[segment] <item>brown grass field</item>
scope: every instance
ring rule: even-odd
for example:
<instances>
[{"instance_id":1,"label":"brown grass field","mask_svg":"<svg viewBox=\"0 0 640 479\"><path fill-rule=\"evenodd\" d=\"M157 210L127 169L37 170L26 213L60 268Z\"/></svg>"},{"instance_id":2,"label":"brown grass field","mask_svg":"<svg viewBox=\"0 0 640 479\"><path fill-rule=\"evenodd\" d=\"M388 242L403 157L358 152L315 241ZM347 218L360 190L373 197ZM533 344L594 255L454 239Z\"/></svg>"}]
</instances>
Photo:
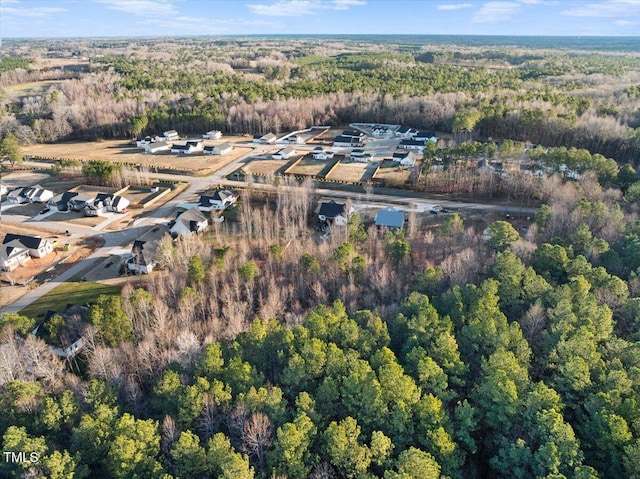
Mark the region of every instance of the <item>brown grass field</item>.
<instances>
[{"instance_id":1,"label":"brown grass field","mask_svg":"<svg viewBox=\"0 0 640 479\"><path fill-rule=\"evenodd\" d=\"M412 170L410 169L399 168L397 165L393 166L390 162L389 164L385 163L383 167L379 168L374 177L375 179L379 180L383 180L389 184L404 184L409 179Z\"/></svg>"},{"instance_id":2,"label":"brown grass field","mask_svg":"<svg viewBox=\"0 0 640 479\"><path fill-rule=\"evenodd\" d=\"M345 163L341 162L327 177L327 179L351 182L360 182L365 174L368 167L374 168L376 167L366 163Z\"/></svg>"},{"instance_id":3,"label":"brown grass field","mask_svg":"<svg viewBox=\"0 0 640 479\"><path fill-rule=\"evenodd\" d=\"M53 144L38 144L24 147L23 151L26 156L38 156L46 158L59 158L83 160L100 160L115 161L160 168L175 169L191 171L204 175L219 169L251 151L249 147L243 146L234 148L229 154L220 156L198 154L188 155L172 155L169 151L156 154L145 154L143 149L138 148L126 141L120 140L108 140L92 142L72 142ZM219 144L224 142L245 141L245 137L225 137L220 140L205 140L205 145Z\"/></svg>"},{"instance_id":4,"label":"brown grass field","mask_svg":"<svg viewBox=\"0 0 640 479\"><path fill-rule=\"evenodd\" d=\"M259 159L254 159L246 164L243 168L245 172L255 174L259 174L268 175L273 174L279 169L286 165L290 160Z\"/></svg>"},{"instance_id":5,"label":"brown grass field","mask_svg":"<svg viewBox=\"0 0 640 479\"><path fill-rule=\"evenodd\" d=\"M288 174L295 175L303 175L316 176L320 174L325 168L329 163L334 163L334 159L326 160L314 160L312 157L308 156L301 160L296 166L288 171Z\"/></svg>"}]
</instances>

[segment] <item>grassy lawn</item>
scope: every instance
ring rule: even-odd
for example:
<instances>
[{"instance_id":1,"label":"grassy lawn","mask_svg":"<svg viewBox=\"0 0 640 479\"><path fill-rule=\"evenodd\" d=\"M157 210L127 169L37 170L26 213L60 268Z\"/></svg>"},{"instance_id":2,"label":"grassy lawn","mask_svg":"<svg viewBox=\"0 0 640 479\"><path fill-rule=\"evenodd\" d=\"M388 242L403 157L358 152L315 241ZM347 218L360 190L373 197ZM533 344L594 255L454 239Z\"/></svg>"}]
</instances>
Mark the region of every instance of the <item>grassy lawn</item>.
<instances>
[{"instance_id":1,"label":"grassy lawn","mask_svg":"<svg viewBox=\"0 0 640 479\"><path fill-rule=\"evenodd\" d=\"M57 312L63 312L68 304L83 304L93 302L102 294L119 294L121 286L104 284L91 282L65 282L19 312L21 315L38 318L42 318L48 310L53 310Z\"/></svg>"}]
</instances>

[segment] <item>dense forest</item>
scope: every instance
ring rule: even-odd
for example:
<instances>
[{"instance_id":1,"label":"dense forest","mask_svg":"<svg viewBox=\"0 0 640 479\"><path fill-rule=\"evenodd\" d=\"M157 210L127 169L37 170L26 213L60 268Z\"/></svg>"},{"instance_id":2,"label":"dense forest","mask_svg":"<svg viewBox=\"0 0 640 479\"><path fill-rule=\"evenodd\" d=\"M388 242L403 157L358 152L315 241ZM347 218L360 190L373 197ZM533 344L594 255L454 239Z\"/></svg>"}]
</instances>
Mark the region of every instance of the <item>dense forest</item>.
<instances>
[{"instance_id":1,"label":"dense forest","mask_svg":"<svg viewBox=\"0 0 640 479\"><path fill-rule=\"evenodd\" d=\"M505 138L550 146L576 146L620 161L636 163L640 151L639 110L640 55L634 50L619 52L515 47L434 45L329 39L217 39L195 38L171 41L163 39L60 41L56 42L10 41L0 67L1 104L0 133L11 131L24 141L55 141L74 138L123 137L173 128L185 133L199 133L215 127L227 133L260 133L291 130L315 124L343 124L351 122L385 122L466 134L468 139ZM43 90L15 90L15 86L27 82L43 82Z\"/></svg>"},{"instance_id":2,"label":"dense forest","mask_svg":"<svg viewBox=\"0 0 640 479\"><path fill-rule=\"evenodd\" d=\"M248 190L233 218L202 237L160 245L164 271L153 275L141 287L125 286L120 296L99 296L82 326L90 347L68 365L53 356L43 341L29 334L35 319L13 314L2 317L3 339L0 360L2 450L37 451L41 461L1 464L3 477L296 478L576 478L637 478L640 471L640 301L640 227L632 207L587 175L579 181L558 182L524 237L507 221L493 221L482 236L476 218L451 214L423 221L411 214L404 232L379 231L354 214L348 225L320 243L307 224L316 196L310 183L266 197ZM63 344L68 327L54 321L48 333Z\"/></svg>"}]
</instances>

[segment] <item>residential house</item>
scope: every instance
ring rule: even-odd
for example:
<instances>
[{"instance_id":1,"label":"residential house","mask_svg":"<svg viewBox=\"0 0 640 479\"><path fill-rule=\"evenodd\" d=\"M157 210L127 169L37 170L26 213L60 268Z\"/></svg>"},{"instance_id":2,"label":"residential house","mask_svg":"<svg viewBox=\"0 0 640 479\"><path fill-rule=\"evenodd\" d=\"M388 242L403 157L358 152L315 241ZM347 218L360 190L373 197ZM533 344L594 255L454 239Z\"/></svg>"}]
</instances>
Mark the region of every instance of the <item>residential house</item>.
<instances>
[{"instance_id":1,"label":"residential house","mask_svg":"<svg viewBox=\"0 0 640 479\"><path fill-rule=\"evenodd\" d=\"M331 223L340 226L344 226L347 224L349 216L355 211L352 206L347 212L345 204L336 203L333 199L332 201L321 203L318 215L319 221L326 224Z\"/></svg>"},{"instance_id":2,"label":"residential house","mask_svg":"<svg viewBox=\"0 0 640 479\"><path fill-rule=\"evenodd\" d=\"M84 210L86 206L95 201L96 196L86 193L78 193L78 194L70 198L67 204L67 209L70 211L79 212Z\"/></svg>"},{"instance_id":3,"label":"residential house","mask_svg":"<svg viewBox=\"0 0 640 479\"><path fill-rule=\"evenodd\" d=\"M169 142L177 140L179 140L179 135L177 131L175 130L167 130L169 131L165 131L161 137L160 136L156 137L157 142L158 141L165 141Z\"/></svg>"},{"instance_id":4,"label":"residential house","mask_svg":"<svg viewBox=\"0 0 640 479\"><path fill-rule=\"evenodd\" d=\"M393 161L400 163L400 165L407 167L411 167L415 166L416 161L418 157L417 157L416 153L412 150L406 150L404 151L394 152L393 157Z\"/></svg>"},{"instance_id":5,"label":"residential house","mask_svg":"<svg viewBox=\"0 0 640 479\"><path fill-rule=\"evenodd\" d=\"M398 148L402 149L413 150L418 150L422 151L425 147L425 142L423 141L419 141L410 139L406 139L401 141L398 147Z\"/></svg>"},{"instance_id":6,"label":"residential house","mask_svg":"<svg viewBox=\"0 0 640 479\"><path fill-rule=\"evenodd\" d=\"M32 332L33 335L41 338L48 342L51 341L55 343L49 346L50 350L59 357L67 359L72 359L83 349L86 344L85 340L81 332L81 325L84 323L89 307L87 306L67 304L65 311L60 313L50 310L47 312L45 318L36 326ZM63 319L63 324L62 331L58 331L59 337L53 340L49 328L50 321L55 315L60 315Z\"/></svg>"},{"instance_id":7,"label":"residential house","mask_svg":"<svg viewBox=\"0 0 640 479\"><path fill-rule=\"evenodd\" d=\"M330 159L334 157L334 152L327 150L320 146L316 146L312 151L312 155L313 159L319 160L323 160Z\"/></svg>"},{"instance_id":8,"label":"residential house","mask_svg":"<svg viewBox=\"0 0 640 479\"><path fill-rule=\"evenodd\" d=\"M288 159L292 156L295 155L296 151L292 146L288 146L286 147L281 149L277 152L271 156L275 159Z\"/></svg>"},{"instance_id":9,"label":"residential house","mask_svg":"<svg viewBox=\"0 0 640 479\"><path fill-rule=\"evenodd\" d=\"M366 152L362 149L358 148L354 149L353 149L350 155L350 159L353 161L358 162L362 162L366 163L372 161L373 157L373 153Z\"/></svg>"},{"instance_id":10,"label":"residential house","mask_svg":"<svg viewBox=\"0 0 640 479\"><path fill-rule=\"evenodd\" d=\"M362 146L362 141L360 137L348 136L340 135L334 139L333 146L336 147L357 147Z\"/></svg>"},{"instance_id":11,"label":"residential house","mask_svg":"<svg viewBox=\"0 0 640 479\"><path fill-rule=\"evenodd\" d=\"M268 133L264 135L254 135L253 140L254 143L269 144L273 144L276 140L276 135L272 133Z\"/></svg>"},{"instance_id":12,"label":"residential house","mask_svg":"<svg viewBox=\"0 0 640 479\"><path fill-rule=\"evenodd\" d=\"M7 244L13 242L14 240L19 242L23 247L27 249L30 257L41 258L49 254L53 251L53 243L38 236L24 235L14 234L9 233L5 237L2 244Z\"/></svg>"},{"instance_id":13,"label":"residential house","mask_svg":"<svg viewBox=\"0 0 640 479\"><path fill-rule=\"evenodd\" d=\"M187 237L205 231L208 226L208 220L196 206L190 209L180 213L170 226L170 232L173 237Z\"/></svg>"},{"instance_id":14,"label":"residential house","mask_svg":"<svg viewBox=\"0 0 640 479\"><path fill-rule=\"evenodd\" d=\"M491 174L495 172L495 168L485 159L483 159L477 162L477 172L480 174Z\"/></svg>"},{"instance_id":15,"label":"residential house","mask_svg":"<svg viewBox=\"0 0 640 479\"><path fill-rule=\"evenodd\" d=\"M171 149L172 145L172 143L164 141L158 141L160 142L151 143L145 146L145 153L149 153L154 154L163 151L167 151Z\"/></svg>"},{"instance_id":16,"label":"residential house","mask_svg":"<svg viewBox=\"0 0 640 479\"><path fill-rule=\"evenodd\" d=\"M201 211L224 210L234 204L238 200L238 195L229 190L218 190L212 195L201 195L199 200L198 209Z\"/></svg>"},{"instance_id":17,"label":"residential house","mask_svg":"<svg viewBox=\"0 0 640 479\"><path fill-rule=\"evenodd\" d=\"M136 146L139 148L144 148L148 145L155 142L156 140L150 136L145 136L147 137L136 139Z\"/></svg>"},{"instance_id":18,"label":"residential house","mask_svg":"<svg viewBox=\"0 0 640 479\"><path fill-rule=\"evenodd\" d=\"M224 143L214 146L208 146L204 147L203 154L208 155L223 155L228 153L233 150L233 146L229 143Z\"/></svg>"},{"instance_id":19,"label":"residential house","mask_svg":"<svg viewBox=\"0 0 640 479\"><path fill-rule=\"evenodd\" d=\"M296 144L304 144L305 142L303 137L296 135L290 135L282 140L283 143Z\"/></svg>"},{"instance_id":20,"label":"residential house","mask_svg":"<svg viewBox=\"0 0 640 479\"><path fill-rule=\"evenodd\" d=\"M18 267L31 259L28 248L24 247L18 240L13 240L9 242L4 242L0 247L0 268L4 271L12 271Z\"/></svg>"},{"instance_id":21,"label":"residential house","mask_svg":"<svg viewBox=\"0 0 640 479\"><path fill-rule=\"evenodd\" d=\"M68 211L68 204L71 199L75 197L80 193L72 191L67 191L67 192L57 195L48 201L47 204L50 208L54 208L60 211Z\"/></svg>"},{"instance_id":22,"label":"residential house","mask_svg":"<svg viewBox=\"0 0 640 479\"><path fill-rule=\"evenodd\" d=\"M158 263L158 253L162 239L160 238L150 240L135 240L131 252L132 257L127 260L127 270L134 273L141 274L150 274L157 265Z\"/></svg>"},{"instance_id":23,"label":"residential house","mask_svg":"<svg viewBox=\"0 0 640 479\"><path fill-rule=\"evenodd\" d=\"M183 145L174 144L171 148L171 154L191 154L195 152L202 151L203 149L203 145L202 140L191 140L193 141L188 141Z\"/></svg>"},{"instance_id":24,"label":"residential house","mask_svg":"<svg viewBox=\"0 0 640 479\"><path fill-rule=\"evenodd\" d=\"M212 130L202 135L204 140L205 139L220 139L222 136L222 132L218 130Z\"/></svg>"},{"instance_id":25,"label":"residential house","mask_svg":"<svg viewBox=\"0 0 640 479\"><path fill-rule=\"evenodd\" d=\"M437 134L433 131L419 131L413 138L413 140L426 142L429 141L437 144L438 138Z\"/></svg>"},{"instance_id":26,"label":"residential house","mask_svg":"<svg viewBox=\"0 0 640 479\"><path fill-rule=\"evenodd\" d=\"M407 127L401 126L401 127L397 129L395 133L396 137L398 137L408 139L413 138L418 132L417 130Z\"/></svg>"},{"instance_id":27,"label":"residential house","mask_svg":"<svg viewBox=\"0 0 640 479\"><path fill-rule=\"evenodd\" d=\"M53 191L46 189L39 185L36 185L31 187L23 187L12 190L8 193L7 198L11 203L47 203L54 195Z\"/></svg>"},{"instance_id":28,"label":"residential house","mask_svg":"<svg viewBox=\"0 0 640 479\"><path fill-rule=\"evenodd\" d=\"M381 210L376 214L375 221L375 225L379 227L384 227L390 229L402 229L404 225L405 217L405 213L393 207L388 207Z\"/></svg>"},{"instance_id":29,"label":"residential house","mask_svg":"<svg viewBox=\"0 0 640 479\"><path fill-rule=\"evenodd\" d=\"M107 212L121 213L124 212L131 202L126 198L121 196L105 193L99 193L96 197L94 201L85 206L84 211L85 216L99 216Z\"/></svg>"},{"instance_id":30,"label":"residential house","mask_svg":"<svg viewBox=\"0 0 640 479\"><path fill-rule=\"evenodd\" d=\"M374 125L372 128L372 132L373 136L378 138L391 136L393 134L389 127L384 125Z\"/></svg>"},{"instance_id":31,"label":"residential house","mask_svg":"<svg viewBox=\"0 0 640 479\"><path fill-rule=\"evenodd\" d=\"M340 136L347 137L356 138L361 139L365 137L365 135L363 132L354 130L343 130Z\"/></svg>"}]
</instances>

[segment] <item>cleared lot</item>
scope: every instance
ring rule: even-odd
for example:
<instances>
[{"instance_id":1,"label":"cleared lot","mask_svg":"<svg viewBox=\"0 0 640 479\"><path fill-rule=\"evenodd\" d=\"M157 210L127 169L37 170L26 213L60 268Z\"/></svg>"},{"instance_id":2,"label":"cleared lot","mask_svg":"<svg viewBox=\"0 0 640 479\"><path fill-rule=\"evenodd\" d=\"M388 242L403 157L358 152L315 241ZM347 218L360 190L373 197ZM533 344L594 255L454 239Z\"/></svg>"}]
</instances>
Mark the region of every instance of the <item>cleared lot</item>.
<instances>
[{"instance_id":1,"label":"cleared lot","mask_svg":"<svg viewBox=\"0 0 640 479\"><path fill-rule=\"evenodd\" d=\"M367 181L363 179L369 167L372 171L377 166L366 163L347 163L341 162L327 177L327 179L341 181L354 182Z\"/></svg>"},{"instance_id":2,"label":"cleared lot","mask_svg":"<svg viewBox=\"0 0 640 479\"><path fill-rule=\"evenodd\" d=\"M38 144L24 147L23 151L26 156L35 156L47 158L60 158L82 160L100 160L115 161L147 166L151 168L174 169L197 172L199 174L206 174L216 170L250 152L251 148L244 146L235 148L229 153L225 155L204 155L200 153L189 155L174 155L167 151L155 154L145 154L143 148L138 148L125 141L119 140L107 140L109 141L86 142L73 142L54 144ZM220 140L205 140L204 145L215 145L227 142L246 141L245 137L225 137Z\"/></svg>"},{"instance_id":3,"label":"cleared lot","mask_svg":"<svg viewBox=\"0 0 640 479\"><path fill-rule=\"evenodd\" d=\"M247 163L243 166L243 170L248 173L257 174L267 175L274 174L275 172L289 163L290 160L259 159L253 159Z\"/></svg>"},{"instance_id":4,"label":"cleared lot","mask_svg":"<svg viewBox=\"0 0 640 479\"><path fill-rule=\"evenodd\" d=\"M332 159L328 160L314 160L312 157L308 156L304 158L294 167L288 170L287 173L293 175L298 175L319 176L332 165L337 161Z\"/></svg>"},{"instance_id":5,"label":"cleared lot","mask_svg":"<svg viewBox=\"0 0 640 479\"><path fill-rule=\"evenodd\" d=\"M382 180L389 186L405 184L410 178L412 171L411 169L406 169L399 166L398 163L390 162L383 162L373 178L377 180Z\"/></svg>"}]
</instances>

